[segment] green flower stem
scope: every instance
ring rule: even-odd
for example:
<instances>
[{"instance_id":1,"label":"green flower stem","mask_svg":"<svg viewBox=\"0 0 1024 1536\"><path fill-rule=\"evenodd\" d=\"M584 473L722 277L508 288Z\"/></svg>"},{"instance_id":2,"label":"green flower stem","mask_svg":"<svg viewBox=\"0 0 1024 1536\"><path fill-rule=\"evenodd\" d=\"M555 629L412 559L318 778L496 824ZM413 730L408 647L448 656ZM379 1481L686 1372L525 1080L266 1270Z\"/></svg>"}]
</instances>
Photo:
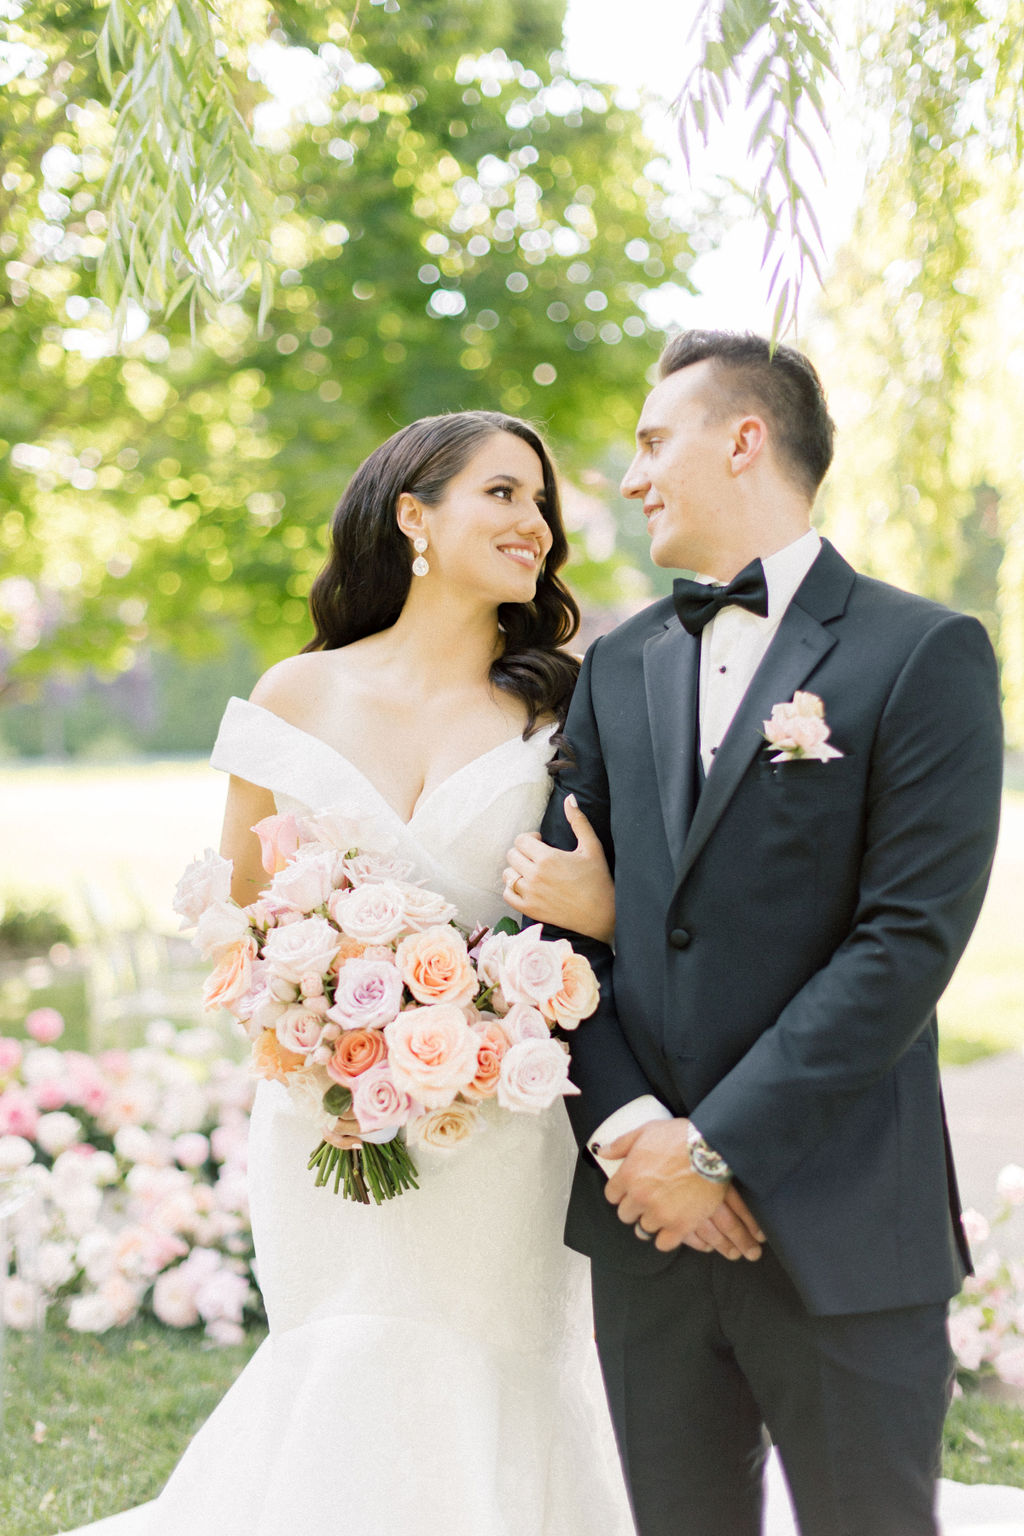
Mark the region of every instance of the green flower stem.
<instances>
[{"instance_id":1,"label":"green flower stem","mask_svg":"<svg viewBox=\"0 0 1024 1536\"><path fill-rule=\"evenodd\" d=\"M390 1142L382 1144L365 1143L360 1149L340 1149L325 1141L320 1142L309 1158L308 1169L316 1172L315 1187L324 1187L333 1181L333 1192L358 1203L369 1204L371 1200L378 1205L410 1189L418 1188L417 1171L403 1140L397 1137Z\"/></svg>"}]
</instances>

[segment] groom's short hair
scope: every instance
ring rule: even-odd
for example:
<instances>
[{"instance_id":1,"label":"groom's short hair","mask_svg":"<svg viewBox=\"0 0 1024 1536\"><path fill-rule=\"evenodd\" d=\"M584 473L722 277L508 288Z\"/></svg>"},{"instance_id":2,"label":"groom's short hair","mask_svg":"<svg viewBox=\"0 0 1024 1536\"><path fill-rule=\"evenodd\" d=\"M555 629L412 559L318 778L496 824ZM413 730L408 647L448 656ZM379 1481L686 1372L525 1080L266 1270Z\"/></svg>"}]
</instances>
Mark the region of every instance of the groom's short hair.
<instances>
[{"instance_id":1,"label":"groom's short hair","mask_svg":"<svg viewBox=\"0 0 1024 1536\"><path fill-rule=\"evenodd\" d=\"M660 379L704 360L714 361L714 386L722 404L719 411L709 398L709 405L716 416L737 411L755 411L766 419L776 453L812 500L832 461L835 427L828 411L824 391L815 368L801 352L783 345L772 347L768 340L752 333L689 329L674 336L665 347L658 362Z\"/></svg>"}]
</instances>

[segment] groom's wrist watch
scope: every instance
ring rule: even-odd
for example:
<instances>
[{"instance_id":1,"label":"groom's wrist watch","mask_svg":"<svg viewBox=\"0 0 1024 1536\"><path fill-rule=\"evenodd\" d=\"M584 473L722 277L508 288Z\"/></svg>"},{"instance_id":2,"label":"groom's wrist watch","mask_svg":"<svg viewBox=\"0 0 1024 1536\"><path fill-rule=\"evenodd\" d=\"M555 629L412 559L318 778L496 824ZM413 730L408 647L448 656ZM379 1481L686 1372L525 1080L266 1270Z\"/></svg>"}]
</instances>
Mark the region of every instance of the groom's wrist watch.
<instances>
[{"instance_id":1,"label":"groom's wrist watch","mask_svg":"<svg viewBox=\"0 0 1024 1536\"><path fill-rule=\"evenodd\" d=\"M714 1183L724 1183L731 1179L732 1171L725 1159L710 1147L696 1126L691 1122L687 1135L687 1142L691 1165L695 1172Z\"/></svg>"}]
</instances>

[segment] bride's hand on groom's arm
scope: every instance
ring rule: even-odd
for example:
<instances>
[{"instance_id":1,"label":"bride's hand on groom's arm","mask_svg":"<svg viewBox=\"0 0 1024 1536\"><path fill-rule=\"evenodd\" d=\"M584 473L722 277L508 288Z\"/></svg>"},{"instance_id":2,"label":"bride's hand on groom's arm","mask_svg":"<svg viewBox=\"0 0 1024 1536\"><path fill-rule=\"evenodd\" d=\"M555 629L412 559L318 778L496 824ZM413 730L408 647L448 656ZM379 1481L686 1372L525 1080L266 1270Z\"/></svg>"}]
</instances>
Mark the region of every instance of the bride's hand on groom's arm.
<instances>
[{"instance_id":1,"label":"bride's hand on groom's arm","mask_svg":"<svg viewBox=\"0 0 1024 1536\"><path fill-rule=\"evenodd\" d=\"M667 1253L685 1244L705 1253L715 1250L727 1258L756 1260L761 1254L764 1237L753 1214L732 1184L715 1183L693 1170L687 1142L688 1120L653 1121L601 1148L603 1156L623 1159L604 1190L623 1224L638 1226L652 1235L656 1248Z\"/></svg>"},{"instance_id":2,"label":"bride's hand on groom's arm","mask_svg":"<svg viewBox=\"0 0 1024 1536\"><path fill-rule=\"evenodd\" d=\"M568 852L546 845L536 833L520 834L506 856L504 901L514 909L539 922L580 933L610 945L614 934L615 918L614 885L603 847L587 818L570 795L564 802L564 813L578 843L575 849Z\"/></svg>"}]
</instances>

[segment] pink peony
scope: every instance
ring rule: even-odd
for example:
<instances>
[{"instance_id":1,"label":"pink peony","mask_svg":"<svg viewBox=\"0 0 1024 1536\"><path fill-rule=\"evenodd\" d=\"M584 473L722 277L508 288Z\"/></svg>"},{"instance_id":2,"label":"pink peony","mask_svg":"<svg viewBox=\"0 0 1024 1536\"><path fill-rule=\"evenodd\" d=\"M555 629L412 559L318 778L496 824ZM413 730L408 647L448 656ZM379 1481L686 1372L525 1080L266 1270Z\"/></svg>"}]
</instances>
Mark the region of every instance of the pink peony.
<instances>
[{"instance_id":1,"label":"pink peony","mask_svg":"<svg viewBox=\"0 0 1024 1536\"><path fill-rule=\"evenodd\" d=\"M34 1140L39 1120L39 1113L33 1098L27 1090L17 1087L9 1087L0 1094L0 1136L10 1135L24 1137L30 1140Z\"/></svg>"},{"instance_id":2,"label":"pink peony","mask_svg":"<svg viewBox=\"0 0 1024 1536\"><path fill-rule=\"evenodd\" d=\"M451 1103L457 1093L475 1078L478 1062L479 1039L467 1022L463 1010L448 1003L407 1010L385 1028L390 1063L396 1084L427 1109L441 1108Z\"/></svg>"},{"instance_id":3,"label":"pink peony","mask_svg":"<svg viewBox=\"0 0 1024 1536\"><path fill-rule=\"evenodd\" d=\"M446 925L428 928L403 939L398 946L395 957L398 968L412 995L421 1003L463 1005L470 1002L478 990L477 977L468 956L465 940L455 928Z\"/></svg>"},{"instance_id":4,"label":"pink peony","mask_svg":"<svg viewBox=\"0 0 1024 1536\"><path fill-rule=\"evenodd\" d=\"M341 947L341 937L329 921L319 916L313 916L269 930L264 947L264 957L273 976L297 988L303 978L315 973L323 975L329 971Z\"/></svg>"},{"instance_id":5,"label":"pink peony","mask_svg":"<svg viewBox=\"0 0 1024 1536\"><path fill-rule=\"evenodd\" d=\"M13 1038L0 1036L0 1080L8 1079L14 1076L20 1068L23 1057L23 1048L21 1042Z\"/></svg>"},{"instance_id":6,"label":"pink peony","mask_svg":"<svg viewBox=\"0 0 1024 1536\"><path fill-rule=\"evenodd\" d=\"M990 1233L989 1221L980 1213L972 1208L967 1208L962 1212L961 1219L963 1231L968 1244L972 1245L981 1243L987 1239Z\"/></svg>"},{"instance_id":7,"label":"pink peony","mask_svg":"<svg viewBox=\"0 0 1024 1536\"><path fill-rule=\"evenodd\" d=\"M266 873L273 875L284 868L290 856L296 852L300 841L299 827L294 814L288 813L265 817L250 829L259 837L261 851L261 862Z\"/></svg>"},{"instance_id":8,"label":"pink peony","mask_svg":"<svg viewBox=\"0 0 1024 1536\"><path fill-rule=\"evenodd\" d=\"M983 1309L978 1306L967 1306L953 1312L949 1318L948 1329L950 1344L959 1365L965 1370L976 1371L985 1357L986 1347L984 1336L985 1322Z\"/></svg>"},{"instance_id":9,"label":"pink peony","mask_svg":"<svg viewBox=\"0 0 1024 1536\"><path fill-rule=\"evenodd\" d=\"M389 956L388 961L360 959L348 960L341 966L333 1006L326 1016L343 1028L372 1028L385 1025L395 1018L401 1008L403 992L402 977Z\"/></svg>"},{"instance_id":10,"label":"pink peony","mask_svg":"<svg viewBox=\"0 0 1024 1536\"><path fill-rule=\"evenodd\" d=\"M557 1040L550 1038L544 1041L528 1039L512 1046L503 1058L497 1092L499 1105L508 1110L537 1113L548 1108L556 1098L578 1093L578 1089L568 1079L569 1056Z\"/></svg>"},{"instance_id":11,"label":"pink peony","mask_svg":"<svg viewBox=\"0 0 1024 1536\"><path fill-rule=\"evenodd\" d=\"M174 1268L166 1270L157 1277L152 1294L152 1308L158 1320L170 1327L183 1328L191 1326L199 1321L199 1313L196 1301L196 1283L184 1264Z\"/></svg>"},{"instance_id":12,"label":"pink peony","mask_svg":"<svg viewBox=\"0 0 1024 1536\"><path fill-rule=\"evenodd\" d=\"M44 1007L31 1011L25 1020L25 1031L41 1045L50 1045L64 1033L65 1024L62 1015L54 1008Z\"/></svg>"},{"instance_id":13,"label":"pink peony","mask_svg":"<svg viewBox=\"0 0 1024 1536\"><path fill-rule=\"evenodd\" d=\"M181 1167L193 1169L202 1167L210 1156L210 1142L206 1136L198 1132L185 1132L174 1138L173 1147L175 1159Z\"/></svg>"},{"instance_id":14,"label":"pink peony","mask_svg":"<svg viewBox=\"0 0 1024 1536\"><path fill-rule=\"evenodd\" d=\"M392 1127L396 1130L408 1121L413 1108L409 1094L398 1087L386 1062L381 1062L355 1079L353 1086L353 1111L364 1134L376 1133Z\"/></svg>"},{"instance_id":15,"label":"pink peony","mask_svg":"<svg viewBox=\"0 0 1024 1536\"><path fill-rule=\"evenodd\" d=\"M202 860L193 861L186 869L178 882L172 908L182 917L181 928L193 926L207 906L215 902L226 902L230 896L232 863L207 847Z\"/></svg>"}]
</instances>

